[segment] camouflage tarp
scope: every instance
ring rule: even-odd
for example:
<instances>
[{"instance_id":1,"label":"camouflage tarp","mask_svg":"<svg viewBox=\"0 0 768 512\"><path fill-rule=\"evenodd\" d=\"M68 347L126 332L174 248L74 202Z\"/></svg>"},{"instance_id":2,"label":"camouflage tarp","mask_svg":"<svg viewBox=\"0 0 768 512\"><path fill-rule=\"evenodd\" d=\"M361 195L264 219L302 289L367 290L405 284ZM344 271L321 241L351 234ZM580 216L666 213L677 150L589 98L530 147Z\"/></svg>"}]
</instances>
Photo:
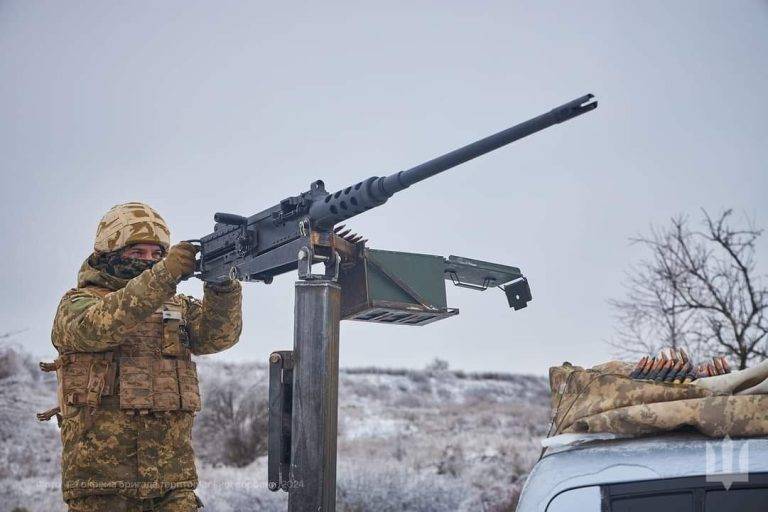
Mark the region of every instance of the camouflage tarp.
<instances>
[{"instance_id":1,"label":"camouflage tarp","mask_svg":"<svg viewBox=\"0 0 768 512\"><path fill-rule=\"evenodd\" d=\"M629 379L632 366L619 362L613 362L587 369L566 364L549 369L554 421L551 434L608 432L627 435L643 435L691 427L711 437L721 437L726 435L743 437L768 435L768 395L717 396L711 391L689 384L661 383Z\"/></svg>"}]
</instances>

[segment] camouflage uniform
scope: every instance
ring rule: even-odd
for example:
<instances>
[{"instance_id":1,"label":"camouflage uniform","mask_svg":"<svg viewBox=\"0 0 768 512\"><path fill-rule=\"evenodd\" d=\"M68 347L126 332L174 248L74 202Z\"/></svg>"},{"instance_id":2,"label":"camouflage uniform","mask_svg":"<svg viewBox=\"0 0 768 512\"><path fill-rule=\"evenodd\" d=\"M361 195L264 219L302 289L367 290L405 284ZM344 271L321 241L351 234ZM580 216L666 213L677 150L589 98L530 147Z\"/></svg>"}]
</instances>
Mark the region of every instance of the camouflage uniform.
<instances>
[{"instance_id":1,"label":"camouflage uniform","mask_svg":"<svg viewBox=\"0 0 768 512\"><path fill-rule=\"evenodd\" d=\"M93 266L97 253L84 262L78 276L78 286L65 294L57 310L51 338L61 357L47 369L56 369L59 382L59 405L61 410L62 460L62 486L64 498L72 511L137 510L188 511L197 509L199 502L193 491L198 484L191 439L194 412L200 407L196 370L189 354L208 354L227 349L237 342L241 329L241 288L237 281L216 285L205 284L203 301L175 293L177 282L162 260L133 279L121 279ZM117 245L131 243L130 237L124 237Z\"/></svg>"},{"instance_id":2,"label":"camouflage uniform","mask_svg":"<svg viewBox=\"0 0 768 512\"><path fill-rule=\"evenodd\" d=\"M68 512L138 512L151 511L174 512L185 512L195 510L203 506L192 490L177 490L168 493L161 498L140 500L117 495L94 495L73 499L68 502Z\"/></svg>"},{"instance_id":3,"label":"camouflage uniform","mask_svg":"<svg viewBox=\"0 0 768 512\"><path fill-rule=\"evenodd\" d=\"M633 366L617 362L612 362L588 369L568 364L550 369L550 381L554 416L553 434L601 433L606 432L632 436L653 434L687 428L693 428L710 437L734 436L747 437L768 435L768 395L717 396L712 391L691 383L677 384L672 383L634 380L629 376Z\"/></svg>"}]
</instances>

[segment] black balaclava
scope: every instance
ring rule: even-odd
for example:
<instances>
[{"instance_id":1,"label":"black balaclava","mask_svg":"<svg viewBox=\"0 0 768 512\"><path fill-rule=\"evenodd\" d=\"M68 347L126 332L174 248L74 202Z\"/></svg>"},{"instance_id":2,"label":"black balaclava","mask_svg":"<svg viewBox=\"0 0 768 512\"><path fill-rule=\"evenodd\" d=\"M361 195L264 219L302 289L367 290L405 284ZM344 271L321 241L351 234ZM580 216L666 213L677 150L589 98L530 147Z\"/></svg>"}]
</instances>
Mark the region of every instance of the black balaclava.
<instances>
[{"instance_id":1,"label":"black balaclava","mask_svg":"<svg viewBox=\"0 0 768 512\"><path fill-rule=\"evenodd\" d=\"M122 250L108 253L95 254L91 258L90 262L93 267L115 277L122 279L131 279L138 276L143 272L153 267L156 261L152 260L146 260L135 258L129 258L122 255Z\"/></svg>"}]
</instances>

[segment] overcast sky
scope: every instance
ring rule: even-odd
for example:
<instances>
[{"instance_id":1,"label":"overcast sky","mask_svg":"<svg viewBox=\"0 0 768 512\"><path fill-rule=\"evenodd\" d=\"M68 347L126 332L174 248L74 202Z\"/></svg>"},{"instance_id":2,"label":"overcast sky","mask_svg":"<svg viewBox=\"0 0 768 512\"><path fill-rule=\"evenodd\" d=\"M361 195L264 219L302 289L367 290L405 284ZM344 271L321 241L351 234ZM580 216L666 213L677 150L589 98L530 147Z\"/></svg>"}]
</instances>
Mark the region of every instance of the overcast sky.
<instances>
[{"instance_id":1,"label":"overcast sky","mask_svg":"<svg viewBox=\"0 0 768 512\"><path fill-rule=\"evenodd\" d=\"M438 355L457 368L541 373L564 360L587 365L607 359L614 323L607 299L621 296L623 272L643 255L627 238L679 214L733 207L768 226L768 1L519 2L453 1L415 2L58 2L0 0L0 224L3 236L0 252L0 331L27 329L15 338L39 355L53 354L49 331L59 297L75 283L77 269L90 251L100 216L115 203L145 200L171 224L173 241L209 234L216 210L251 215L303 190L320 177L332 191L368 177L404 169L589 92L599 97L598 110L509 146L410 189L349 223L376 248L472 257L520 266L531 281L534 300L527 309L512 313L500 291L475 292L448 286L449 304L462 310L459 316L420 328L343 322L340 364L421 367ZM283 275L270 285L245 285L245 325L240 344L215 358L265 360L271 350L292 347L293 275ZM201 294L200 282L183 285L184 293ZM759 257L764 264L768 249L764 239Z\"/></svg>"}]
</instances>

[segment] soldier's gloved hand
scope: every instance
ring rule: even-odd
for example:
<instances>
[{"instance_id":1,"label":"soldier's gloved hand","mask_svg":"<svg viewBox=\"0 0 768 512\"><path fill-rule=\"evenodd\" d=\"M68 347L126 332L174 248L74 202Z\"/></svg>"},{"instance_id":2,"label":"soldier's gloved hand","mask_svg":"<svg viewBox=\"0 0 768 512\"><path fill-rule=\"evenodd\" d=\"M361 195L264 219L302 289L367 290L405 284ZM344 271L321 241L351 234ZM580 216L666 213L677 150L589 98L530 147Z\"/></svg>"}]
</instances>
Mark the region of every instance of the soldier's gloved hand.
<instances>
[{"instance_id":1,"label":"soldier's gloved hand","mask_svg":"<svg viewBox=\"0 0 768 512\"><path fill-rule=\"evenodd\" d=\"M231 279L220 283L205 283L206 288L218 293L226 293L235 291L240 288L239 281Z\"/></svg>"},{"instance_id":2,"label":"soldier's gloved hand","mask_svg":"<svg viewBox=\"0 0 768 512\"><path fill-rule=\"evenodd\" d=\"M168 254L164 257L165 266L169 273L178 281L190 276L194 273L196 266L195 256L200 249L189 242L180 242L169 249Z\"/></svg>"}]
</instances>

